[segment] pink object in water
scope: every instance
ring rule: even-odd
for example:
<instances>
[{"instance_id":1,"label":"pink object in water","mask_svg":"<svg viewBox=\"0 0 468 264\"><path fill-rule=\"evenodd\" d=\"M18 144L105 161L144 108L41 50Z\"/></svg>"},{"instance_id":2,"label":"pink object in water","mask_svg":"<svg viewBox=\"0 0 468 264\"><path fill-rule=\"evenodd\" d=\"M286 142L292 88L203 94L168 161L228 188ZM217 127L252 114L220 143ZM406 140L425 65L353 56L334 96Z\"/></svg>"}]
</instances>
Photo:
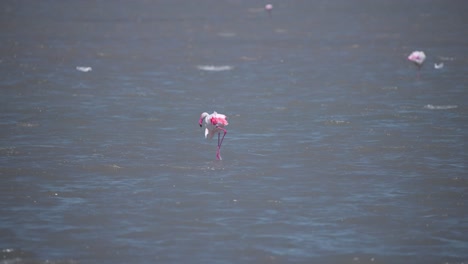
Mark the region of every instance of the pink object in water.
<instances>
[{"instance_id":1,"label":"pink object in water","mask_svg":"<svg viewBox=\"0 0 468 264\"><path fill-rule=\"evenodd\" d=\"M221 160L220 149L225 136L228 131L223 127L228 125L227 118L224 114L218 114L216 111L211 114L206 113L208 112L203 112L200 117L199 122L200 127L205 126L205 138L211 139L218 132L218 144L216 156L217 160ZM223 133L222 139L220 135L222 131Z\"/></svg>"},{"instance_id":2,"label":"pink object in water","mask_svg":"<svg viewBox=\"0 0 468 264\"><path fill-rule=\"evenodd\" d=\"M265 9L269 14L270 16L273 8L273 5L271 4L267 4L266 6L265 4Z\"/></svg>"},{"instance_id":3,"label":"pink object in water","mask_svg":"<svg viewBox=\"0 0 468 264\"><path fill-rule=\"evenodd\" d=\"M426 57L425 53L422 51L414 51L408 56L408 60L412 61L418 68L418 72L417 77L419 80L420 76L420 70L424 61L425 61Z\"/></svg>"},{"instance_id":4,"label":"pink object in water","mask_svg":"<svg viewBox=\"0 0 468 264\"><path fill-rule=\"evenodd\" d=\"M422 51L414 51L408 56L408 60L412 61L413 62L420 67L423 63L425 61L426 57L425 53Z\"/></svg>"}]
</instances>

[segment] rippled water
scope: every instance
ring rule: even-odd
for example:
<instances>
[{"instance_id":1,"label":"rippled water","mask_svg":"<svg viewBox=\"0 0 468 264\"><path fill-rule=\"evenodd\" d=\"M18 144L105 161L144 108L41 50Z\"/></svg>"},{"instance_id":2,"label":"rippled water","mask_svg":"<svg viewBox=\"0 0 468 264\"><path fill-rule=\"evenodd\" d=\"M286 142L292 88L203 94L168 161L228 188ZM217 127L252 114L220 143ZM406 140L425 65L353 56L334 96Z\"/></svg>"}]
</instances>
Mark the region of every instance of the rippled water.
<instances>
[{"instance_id":1,"label":"rippled water","mask_svg":"<svg viewBox=\"0 0 468 264\"><path fill-rule=\"evenodd\" d=\"M4 1L0 4L2 36L0 44L0 111L0 248L4 263L364 263L467 263L468 255L466 194L468 188L466 167L468 56L464 1L275 1L271 17L263 9L263 2L241 1L104 1ZM229 126L222 150L223 161L215 160L216 140L206 141L198 124L199 113L217 111L228 116ZM428 57L420 73L406 58L412 50L424 50ZM436 70L433 64L442 62L444 67Z\"/></svg>"}]
</instances>

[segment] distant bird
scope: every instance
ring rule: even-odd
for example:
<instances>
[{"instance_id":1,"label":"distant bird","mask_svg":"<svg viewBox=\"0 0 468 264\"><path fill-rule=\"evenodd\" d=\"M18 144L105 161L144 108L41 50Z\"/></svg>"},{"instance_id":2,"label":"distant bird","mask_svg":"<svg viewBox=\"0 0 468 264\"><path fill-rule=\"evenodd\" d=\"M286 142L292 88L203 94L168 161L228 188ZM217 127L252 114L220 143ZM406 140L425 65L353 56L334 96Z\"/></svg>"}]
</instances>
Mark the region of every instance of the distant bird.
<instances>
[{"instance_id":1,"label":"distant bird","mask_svg":"<svg viewBox=\"0 0 468 264\"><path fill-rule=\"evenodd\" d=\"M228 125L227 118L224 114L219 114L215 111L211 114L206 113L208 112L203 112L200 117L199 122L200 128L205 124L205 138L211 139L218 132L218 144L217 148L216 157L218 160L222 160L220 153L220 149L225 136L228 131L223 127ZM223 132L222 139L220 133Z\"/></svg>"},{"instance_id":2,"label":"distant bird","mask_svg":"<svg viewBox=\"0 0 468 264\"><path fill-rule=\"evenodd\" d=\"M419 72L426 58L426 56L424 52L422 51L414 51L408 56L408 60L412 61L418 68L418 79L419 77Z\"/></svg>"},{"instance_id":3,"label":"distant bird","mask_svg":"<svg viewBox=\"0 0 468 264\"><path fill-rule=\"evenodd\" d=\"M271 16L272 8L273 10L273 5L272 4L269 4L265 5L265 10L267 11L270 16Z\"/></svg>"}]
</instances>

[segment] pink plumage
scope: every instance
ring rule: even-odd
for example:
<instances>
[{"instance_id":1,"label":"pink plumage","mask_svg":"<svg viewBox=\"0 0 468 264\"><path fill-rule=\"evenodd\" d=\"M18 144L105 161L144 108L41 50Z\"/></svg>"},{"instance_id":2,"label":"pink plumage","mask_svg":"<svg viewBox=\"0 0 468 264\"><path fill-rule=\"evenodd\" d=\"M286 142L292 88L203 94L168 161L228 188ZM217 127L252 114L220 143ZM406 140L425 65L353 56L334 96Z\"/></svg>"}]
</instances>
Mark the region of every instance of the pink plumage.
<instances>
[{"instance_id":1,"label":"pink plumage","mask_svg":"<svg viewBox=\"0 0 468 264\"><path fill-rule=\"evenodd\" d=\"M412 61L413 62L418 65L422 65L426 58L426 56L424 52L422 51L414 51L408 56L408 60Z\"/></svg>"},{"instance_id":2,"label":"pink plumage","mask_svg":"<svg viewBox=\"0 0 468 264\"><path fill-rule=\"evenodd\" d=\"M224 126L228 125L228 123L225 116L223 115L217 114L216 116L212 116L211 119L211 124L217 126L215 125Z\"/></svg>"},{"instance_id":3,"label":"pink plumage","mask_svg":"<svg viewBox=\"0 0 468 264\"><path fill-rule=\"evenodd\" d=\"M200 117L199 122L200 127L205 126L205 138L211 139L217 132L218 135L218 144L216 156L218 160L221 160L220 149L225 136L228 131L223 127L228 125L227 117L222 114L218 114L216 111L209 115L207 112L202 113ZM223 133L222 139L220 135L222 131Z\"/></svg>"}]
</instances>

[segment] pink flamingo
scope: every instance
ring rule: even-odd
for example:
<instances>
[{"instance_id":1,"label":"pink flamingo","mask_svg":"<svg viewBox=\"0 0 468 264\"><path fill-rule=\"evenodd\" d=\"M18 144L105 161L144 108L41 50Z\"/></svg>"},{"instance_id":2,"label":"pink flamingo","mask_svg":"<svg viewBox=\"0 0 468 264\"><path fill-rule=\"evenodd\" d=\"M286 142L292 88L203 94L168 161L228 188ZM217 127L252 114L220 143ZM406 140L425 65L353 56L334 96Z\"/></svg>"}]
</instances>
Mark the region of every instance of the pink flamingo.
<instances>
[{"instance_id":1,"label":"pink flamingo","mask_svg":"<svg viewBox=\"0 0 468 264\"><path fill-rule=\"evenodd\" d=\"M203 112L200 117L199 122L200 127L202 127L204 122L205 128L205 138L211 139L215 133L218 133L218 144L216 156L218 160L222 160L220 153L220 149L225 136L228 131L223 127L228 125L227 118L224 114L219 114L215 111L211 114L206 113L208 112ZM223 134L222 138L219 137L222 130Z\"/></svg>"},{"instance_id":2,"label":"pink flamingo","mask_svg":"<svg viewBox=\"0 0 468 264\"><path fill-rule=\"evenodd\" d=\"M269 4L265 5L265 9L268 13L270 17L271 15L271 13L273 9L273 5L272 4Z\"/></svg>"},{"instance_id":3,"label":"pink flamingo","mask_svg":"<svg viewBox=\"0 0 468 264\"><path fill-rule=\"evenodd\" d=\"M414 51L408 56L408 60L412 61L418 68L418 80L420 75L420 70L424 61L425 61L426 57L425 53L422 51Z\"/></svg>"}]
</instances>

